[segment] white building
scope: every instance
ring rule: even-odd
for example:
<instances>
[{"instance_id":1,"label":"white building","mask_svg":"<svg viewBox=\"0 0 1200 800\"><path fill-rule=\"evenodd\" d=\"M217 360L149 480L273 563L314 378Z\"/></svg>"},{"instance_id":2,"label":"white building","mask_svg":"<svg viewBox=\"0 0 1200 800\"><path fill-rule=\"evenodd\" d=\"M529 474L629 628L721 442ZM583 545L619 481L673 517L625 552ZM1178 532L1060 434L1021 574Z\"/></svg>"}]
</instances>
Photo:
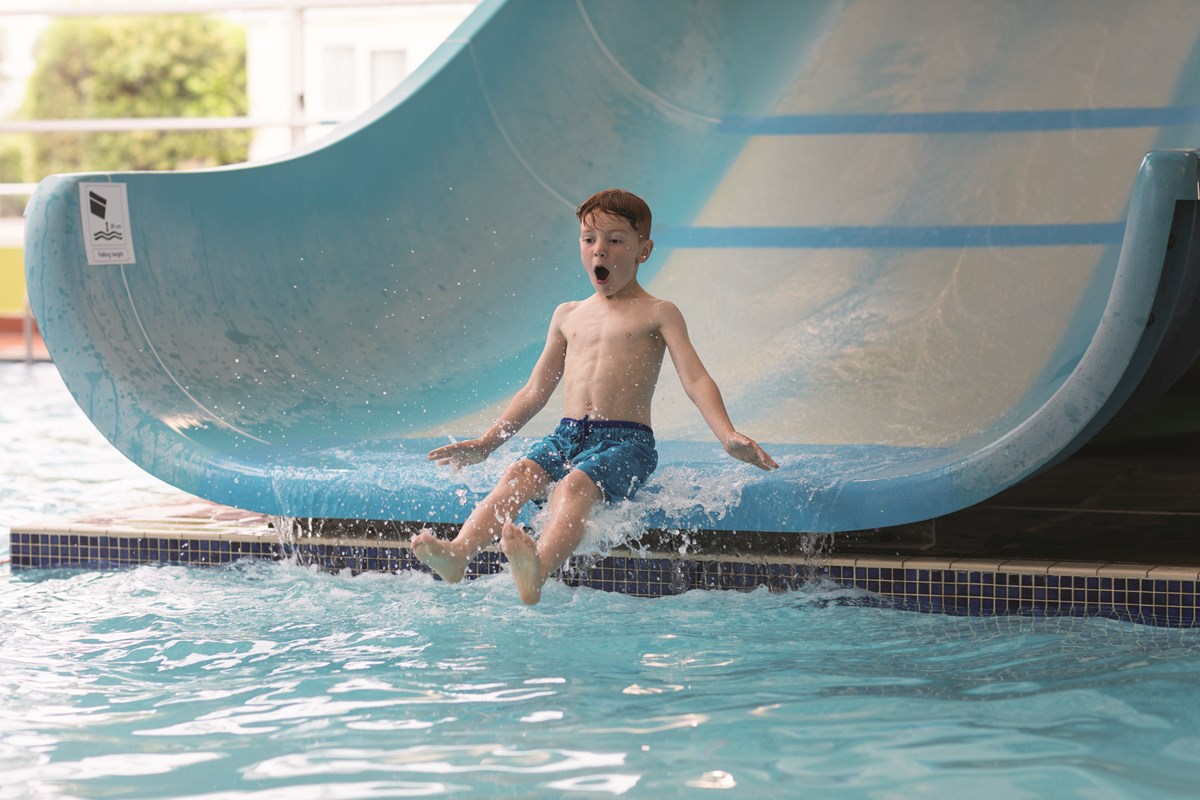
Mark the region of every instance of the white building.
<instances>
[{"instance_id":1,"label":"white building","mask_svg":"<svg viewBox=\"0 0 1200 800\"><path fill-rule=\"evenodd\" d=\"M374 104L421 64L475 8L475 2L404 3L382 6L311 8L305 11L299 25L294 12L247 12L235 17L247 27L249 117L256 119L307 123L300 126L277 125L256 129L249 159L254 160L275 156L328 132L334 124L351 118ZM299 49L299 61L290 56Z\"/></svg>"}]
</instances>

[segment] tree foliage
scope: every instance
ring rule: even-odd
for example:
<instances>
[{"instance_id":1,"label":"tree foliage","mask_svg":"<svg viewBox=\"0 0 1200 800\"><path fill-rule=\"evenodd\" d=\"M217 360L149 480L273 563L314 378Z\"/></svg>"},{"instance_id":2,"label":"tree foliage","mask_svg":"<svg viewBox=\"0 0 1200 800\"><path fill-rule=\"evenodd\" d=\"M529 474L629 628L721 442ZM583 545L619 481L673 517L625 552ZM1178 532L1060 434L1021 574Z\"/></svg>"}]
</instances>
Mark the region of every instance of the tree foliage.
<instances>
[{"instance_id":1,"label":"tree foliage","mask_svg":"<svg viewBox=\"0 0 1200 800\"><path fill-rule=\"evenodd\" d=\"M239 26L211 17L196 15L57 18L46 30L38 46L36 68L30 80L23 112L30 119L239 116L247 113L245 31ZM209 131L135 131L38 134L33 140L29 162L33 181L49 173L106 170L166 170L233 163L246 160L250 134L247 130Z\"/></svg>"}]
</instances>

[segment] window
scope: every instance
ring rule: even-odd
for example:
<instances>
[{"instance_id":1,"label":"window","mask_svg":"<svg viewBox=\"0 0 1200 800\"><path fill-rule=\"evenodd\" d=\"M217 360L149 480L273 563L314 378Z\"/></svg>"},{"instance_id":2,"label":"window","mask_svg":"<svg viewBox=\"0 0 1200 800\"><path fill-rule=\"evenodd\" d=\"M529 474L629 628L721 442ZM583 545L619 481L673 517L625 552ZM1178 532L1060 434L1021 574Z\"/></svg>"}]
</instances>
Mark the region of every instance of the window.
<instances>
[{"instance_id":1,"label":"window","mask_svg":"<svg viewBox=\"0 0 1200 800\"><path fill-rule=\"evenodd\" d=\"M330 46L323 49L321 59L322 93L321 113L334 115L351 113L357 106L357 86L354 48L350 46Z\"/></svg>"},{"instance_id":2,"label":"window","mask_svg":"<svg viewBox=\"0 0 1200 800\"><path fill-rule=\"evenodd\" d=\"M379 100L407 76L407 52L403 50L375 50L370 53L370 92L369 101L373 103Z\"/></svg>"}]
</instances>

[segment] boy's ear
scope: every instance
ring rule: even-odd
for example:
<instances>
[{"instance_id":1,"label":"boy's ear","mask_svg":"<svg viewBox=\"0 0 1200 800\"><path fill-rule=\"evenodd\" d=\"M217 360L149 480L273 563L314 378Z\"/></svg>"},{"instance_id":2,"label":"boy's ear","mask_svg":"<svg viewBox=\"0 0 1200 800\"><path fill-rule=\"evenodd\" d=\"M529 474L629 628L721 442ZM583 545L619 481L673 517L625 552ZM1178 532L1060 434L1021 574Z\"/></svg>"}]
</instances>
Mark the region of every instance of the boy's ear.
<instances>
[{"instance_id":1,"label":"boy's ear","mask_svg":"<svg viewBox=\"0 0 1200 800\"><path fill-rule=\"evenodd\" d=\"M639 262L645 262L649 257L654 247L654 242L650 239L645 239L642 243L642 247L638 258Z\"/></svg>"}]
</instances>

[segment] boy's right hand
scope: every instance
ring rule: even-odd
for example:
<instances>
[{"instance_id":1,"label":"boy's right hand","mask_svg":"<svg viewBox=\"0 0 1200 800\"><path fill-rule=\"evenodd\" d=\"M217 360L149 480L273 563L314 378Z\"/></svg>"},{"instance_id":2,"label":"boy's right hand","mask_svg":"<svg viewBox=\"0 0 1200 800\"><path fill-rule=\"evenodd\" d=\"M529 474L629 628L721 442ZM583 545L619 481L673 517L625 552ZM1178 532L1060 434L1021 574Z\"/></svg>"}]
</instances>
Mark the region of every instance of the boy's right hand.
<instances>
[{"instance_id":1,"label":"boy's right hand","mask_svg":"<svg viewBox=\"0 0 1200 800\"><path fill-rule=\"evenodd\" d=\"M456 442L436 448L428 453L428 460L435 461L440 466L450 466L457 470L465 466L479 463L487 459L494 448L483 439L473 439L460 442Z\"/></svg>"}]
</instances>

